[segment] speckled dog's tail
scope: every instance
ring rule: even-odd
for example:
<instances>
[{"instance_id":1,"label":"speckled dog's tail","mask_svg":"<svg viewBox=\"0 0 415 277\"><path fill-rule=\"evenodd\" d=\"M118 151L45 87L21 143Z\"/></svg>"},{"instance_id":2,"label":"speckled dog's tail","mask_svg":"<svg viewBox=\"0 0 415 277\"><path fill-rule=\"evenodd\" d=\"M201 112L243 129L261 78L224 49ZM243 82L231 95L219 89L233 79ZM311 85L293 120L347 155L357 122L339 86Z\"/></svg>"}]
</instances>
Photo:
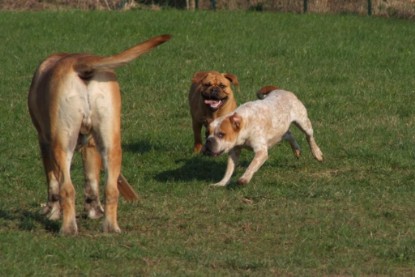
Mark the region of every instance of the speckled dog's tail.
<instances>
[{"instance_id":1,"label":"speckled dog's tail","mask_svg":"<svg viewBox=\"0 0 415 277\"><path fill-rule=\"evenodd\" d=\"M280 88L277 87L272 85L268 85L263 87L259 90L258 90L256 94L258 99L263 99L271 92Z\"/></svg>"}]
</instances>

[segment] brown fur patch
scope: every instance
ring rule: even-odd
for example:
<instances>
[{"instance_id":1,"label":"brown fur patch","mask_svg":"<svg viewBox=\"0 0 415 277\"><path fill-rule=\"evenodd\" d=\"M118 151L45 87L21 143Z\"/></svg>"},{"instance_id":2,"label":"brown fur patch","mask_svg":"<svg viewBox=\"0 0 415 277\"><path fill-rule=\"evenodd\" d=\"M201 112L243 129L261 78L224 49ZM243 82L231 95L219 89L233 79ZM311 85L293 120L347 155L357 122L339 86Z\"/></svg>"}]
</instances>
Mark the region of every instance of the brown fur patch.
<instances>
[{"instance_id":1,"label":"brown fur patch","mask_svg":"<svg viewBox=\"0 0 415 277\"><path fill-rule=\"evenodd\" d=\"M223 136L223 140L231 142L231 141L235 141L237 137L242 126L242 118L238 117L240 120L238 124L239 125L236 125L233 119L234 115L230 116L222 121L218 132L222 134Z\"/></svg>"}]
</instances>

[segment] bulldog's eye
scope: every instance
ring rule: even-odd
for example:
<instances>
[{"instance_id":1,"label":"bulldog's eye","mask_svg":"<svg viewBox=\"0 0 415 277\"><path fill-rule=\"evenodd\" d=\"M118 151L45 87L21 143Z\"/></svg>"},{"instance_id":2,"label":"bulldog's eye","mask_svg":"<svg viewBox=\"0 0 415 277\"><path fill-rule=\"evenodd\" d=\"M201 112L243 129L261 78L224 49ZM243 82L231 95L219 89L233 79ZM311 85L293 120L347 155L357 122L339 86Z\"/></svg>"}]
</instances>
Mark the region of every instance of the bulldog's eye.
<instances>
[{"instance_id":1,"label":"bulldog's eye","mask_svg":"<svg viewBox=\"0 0 415 277\"><path fill-rule=\"evenodd\" d=\"M226 88L226 86L222 84L221 84L218 86L222 89Z\"/></svg>"},{"instance_id":2,"label":"bulldog's eye","mask_svg":"<svg viewBox=\"0 0 415 277\"><path fill-rule=\"evenodd\" d=\"M225 133L221 132L219 132L218 134L217 132L217 136L220 140L221 139L225 137Z\"/></svg>"},{"instance_id":3,"label":"bulldog's eye","mask_svg":"<svg viewBox=\"0 0 415 277\"><path fill-rule=\"evenodd\" d=\"M210 87L211 86L210 83L209 83L202 84L206 87Z\"/></svg>"}]
</instances>

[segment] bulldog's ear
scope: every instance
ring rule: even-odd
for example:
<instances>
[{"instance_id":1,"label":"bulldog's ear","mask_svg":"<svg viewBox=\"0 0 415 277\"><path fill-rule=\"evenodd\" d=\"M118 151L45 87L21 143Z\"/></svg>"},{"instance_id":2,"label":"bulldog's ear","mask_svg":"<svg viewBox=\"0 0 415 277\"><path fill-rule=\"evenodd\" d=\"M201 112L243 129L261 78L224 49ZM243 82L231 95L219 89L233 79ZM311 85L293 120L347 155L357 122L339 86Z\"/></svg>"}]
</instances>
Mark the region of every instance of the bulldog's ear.
<instances>
[{"instance_id":1,"label":"bulldog's ear","mask_svg":"<svg viewBox=\"0 0 415 277\"><path fill-rule=\"evenodd\" d=\"M207 76L208 72L198 72L194 74L192 79L192 83L198 83Z\"/></svg>"},{"instance_id":2,"label":"bulldog's ear","mask_svg":"<svg viewBox=\"0 0 415 277\"><path fill-rule=\"evenodd\" d=\"M238 86L239 86L239 82L236 76L236 75L229 73L224 73L223 76L229 80L233 85Z\"/></svg>"},{"instance_id":3,"label":"bulldog's ear","mask_svg":"<svg viewBox=\"0 0 415 277\"><path fill-rule=\"evenodd\" d=\"M231 118L229 118L233 129L236 131L239 131L241 129L242 123L242 117L235 112L234 114L229 117Z\"/></svg>"}]
</instances>

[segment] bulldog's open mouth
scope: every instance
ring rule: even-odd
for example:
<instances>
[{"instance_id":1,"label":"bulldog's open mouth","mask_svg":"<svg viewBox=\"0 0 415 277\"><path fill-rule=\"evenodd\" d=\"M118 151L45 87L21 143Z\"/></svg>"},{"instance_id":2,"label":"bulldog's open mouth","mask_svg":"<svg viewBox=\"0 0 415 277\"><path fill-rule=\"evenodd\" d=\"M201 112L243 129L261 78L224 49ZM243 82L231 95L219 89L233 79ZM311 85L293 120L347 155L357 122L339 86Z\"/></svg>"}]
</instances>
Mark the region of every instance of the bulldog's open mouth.
<instances>
[{"instance_id":1,"label":"bulldog's open mouth","mask_svg":"<svg viewBox=\"0 0 415 277\"><path fill-rule=\"evenodd\" d=\"M215 110L219 109L226 101L228 99L224 98L222 99L204 99L204 101L205 105L209 106L210 109Z\"/></svg>"}]
</instances>

